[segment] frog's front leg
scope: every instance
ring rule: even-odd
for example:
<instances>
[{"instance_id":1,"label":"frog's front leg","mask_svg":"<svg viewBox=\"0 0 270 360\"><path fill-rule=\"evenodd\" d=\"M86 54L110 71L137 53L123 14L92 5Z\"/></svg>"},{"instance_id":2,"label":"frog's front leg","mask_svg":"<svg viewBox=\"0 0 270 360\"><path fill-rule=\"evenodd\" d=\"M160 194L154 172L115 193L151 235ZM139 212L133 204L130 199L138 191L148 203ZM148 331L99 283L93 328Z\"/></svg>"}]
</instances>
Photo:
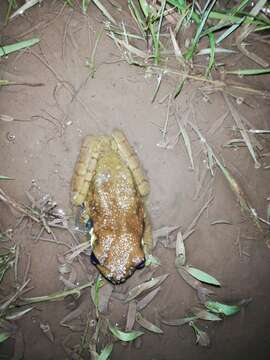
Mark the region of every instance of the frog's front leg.
<instances>
[{"instance_id":1,"label":"frog's front leg","mask_svg":"<svg viewBox=\"0 0 270 360\"><path fill-rule=\"evenodd\" d=\"M90 184L95 172L96 167L99 155L101 150L101 146L99 137L88 135L84 140L82 145L78 159L76 163L74 174L72 180L71 190L72 192L71 201L73 205L78 206L82 205L86 198L88 194Z\"/></svg>"},{"instance_id":2,"label":"frog's front leg","mask_svg":"<svg viewBox=\"0 0 270 360\"><path fill-rule=\"evenodd\" d=\"M112 131L112 136L117 146L119 152L121 156L127 164L130 169L132 173L139 192L142 197L146 196L150 193L150 188L149 183L145 177L139 160L136 154L124 134L121 130L116 129Z\"/></svg>"}]
</instances>

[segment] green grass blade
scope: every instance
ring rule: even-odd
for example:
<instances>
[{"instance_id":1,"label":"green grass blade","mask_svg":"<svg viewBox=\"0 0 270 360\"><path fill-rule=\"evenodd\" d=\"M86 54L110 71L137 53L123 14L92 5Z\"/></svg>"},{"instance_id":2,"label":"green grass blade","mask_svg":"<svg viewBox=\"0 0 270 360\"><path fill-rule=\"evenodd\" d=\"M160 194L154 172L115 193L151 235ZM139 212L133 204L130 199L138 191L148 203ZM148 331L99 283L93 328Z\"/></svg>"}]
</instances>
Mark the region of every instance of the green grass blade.
<instances>
[{"instance_id":1,"label":"green grass blade","mask_svg":"<svg viewBox=\"0 0 270 360\"><path fill-rule=\"evenodd\" d=\"M155 64L158 64L159 62L160 55L159 51L160 39L160 32L163 19L164 15L165 8L167 0L162 0L161 2L161 6L159 14L159 19L157 31L156 36L155 56Z\"/></svg>"},{"instance_id":2,"label":"green grass blade","mask_svg":"<svg viewBox=\"0 0 270 360\"><path fill-rule=\"evenodd\" d=\"M219 316L215 314L210 312L210 311L200 308L194 308L193 310L192 308L192 313L199 319L209 321L219 321L223 320Z\"/></svg>"},{"instance_id":3,"label":"green grass blade","mask_svg":"<svg viewBox=\"0 0 270 360\"><path fill-rule=\"evenodd\" d=\"M95 42L94 46L90 59L87 59L86 64L87 67L89 67L91 78L94 78L96 70L95 58L98 45L101 39L104 30L102 30L97 33Z\"/></svg>"},{"instance_id":4,"label":"green grass blade","mask_svg":"<svg viewBox=\"0 0 270 360\"><path fill-rule=\"evenodd\" d=\"M243 17L241 18L240 18L238 22L237 22L231 26L219 36L217 40L216 39L216 44L218 45L225 39L235 31L243 22L245 18Z\"/></svg>"},{"instance_id":5,"label":"green grass blade","mask_svg":"<svg viewBox=\"0 0 270 360\"><path fill-rule=\"evenodd\" d=\"M39 3L40 3L40 0L29 0L27 1L18 9L10 16L10 20L16 17L25 13L25 11L29 9Z\"/></svg>"},{"instance_id":6,"label":"green grass blade","mask_svg":"<svg viewBox=\"0 0 270 360\"><path fill-rule=\"evenodd\" d=\"M149 5L146 0L139 0L140 6L144 14L145 18L147 18L148 17L150 12L149 7Z\"/></svg>"},{"instance_id":7,"label":"green grass blade","mask_svg":"<svg viewBox=\"0 0 270 360\"><path fill-rule=\"evenodd\" d=\"M161 83L163 75L163 73L160 73L157 80L157 84L152 98L151 103L154 103L155 100L158 92L160 88Z\"/></svg>"},{"instance_id":8,"label":"green grass blade","mask_svg":"<svg viewBox=\"0 0 270 360\"><path fill-rule=\"evenodd\" d=\"M170 34L170 35L173 46L176 59L178 60L180 64L184 66L185 64L184 57L183 59L182 53L175 37L175 35L171 28L171 27L169 28Z\"/></svg>"},{"instance_id":9,"label":"green grass blade","mask_svg":"<svg viewBox=\"0 0 270 360\"><path fill-rule=\"evenodd\" d=\"M212 11L211 13L210 11L209 18L211 20L229 20L233 23L238 21L243 15L242 13L241 16L237 15L232 15L228 17L228 14L220 11ZM248 14L244 14L246 15L246 18L244 22L246 24L252 24L257 26L260 25L268 25L269 23L269 21L262 18L260 18L256 16L252 16Z\"/></svg>"},{"instance_id":10,"label":"green grass blade","mask_svg":"<svg viewBox=\"0 0 270 360\"><path fill-rule=\"evenodd\" d=\"M242 0L239 5L236 6L230 10L230 15L234 15L243 10L250 2L250 0Z\"/></svg>"},{"instance_id":11,"label":"green grass blade","mask_svg":"<svg viewBox=\"0 0 270 360\"><path fill-rule=\"evenodd\" d=\"M146 53L132 45L128 44L124 41L112 36L112 34L108 35L111 37L112 37L117 44L124 47L126 50L134 55L138 56L136 57L145 58L143 59L147 58L147 53Z\"/></svg>"},{"instance_id":12,"label":"green grass blade","mask_svg":"<svg viewBox=\"0 0 270 360\"><path fill-rule=\"evenodd\" d=\"M210 339L208 333L202 330L192 321L189 324L193 329L195 333L196 337L196 343L200 345L201 346L205 347L209 347L210 345Z\"/></svg>"},{"instance_id":13,"label":"green grass blade","mask_svg":"<svg viewBox=\"0 0 270 360\"><path fill-rule=\"evenodd\" d=\"M117 338L122 341L126 342L130 342L134 340L140 336L144 334L144 332L135 330L133 331L125 332L114 326L109 322L109 328L112 334Z\"/></svg>"},{"instance_id":14,"label":"green grass blade","mask_svg":"<svg viewBox=\"0 0 270 360\"><path fill-rule=\"evenodd\" d=\"M178 123L179 129L180 130L183 137L184 143L187 151L191 166L191 169L194 170L194 164L192 152L191 144L189 136L184 126L181 125L179 121Z\"/></svg>"},{"instance_id":15,"label":"green grass blade","mask_svg":"<svg viewBox=\"0 0 270 360\"><path fill-rule=\"evenodd\" d=\"M86 14L88 10L90 2L90 0L82 0L82 10L84 14Z\"/></svg>"},{"instance_id":16,"label":"green grass blade","mask_svg":"<svg viewBox=\"0 0 270 360\"><path fill-rule=\"evenodd\" d=\"M255 16L259 14L259 13L265 5L267 2L267 0L258 0L253 8L252 9L251 8L250 15Z\"/></svg>"},{"instance_id":17,"label":"green grass blade","mask_svg":"<svg viewBox=\"0 0 270 360\"><path fill-rule=\"evenodd\" d=\"M72 0L65 0L65 3L69 6L73 8L74 6L74 1Z\"/></svg>"},{"instance_id":18,"label":"green grass blade","mask_svg":"<svg viewBox=\"0 0 270 360\"><path fill-rule=\"evenodd\" d=\"M183 88L186 80L186 78L182 78L184 79L181 79L179 83L176 87L173 97L174 97L174 99L179 95Z\"/></svg>"},{"instance_id":19,"label":"green grass blade","mask_svg":"<svg viewBox=\"0 0 270 360\"><path fill-rule=\"evenodd\" d=\"M177 8L181 14L185 16L187 15L187 11L189 7L186 2L187 1L181 0L167 0L167 3ZM196 22L194 23L198 24L200 20L200 18L196 12L194 11L191 12L191 18Z\"/></svg>"},{"instance_id":20,"label":"green grass blade","mask_svg":"<svg viewBox=\"0 0 270 360\"><path fill-rule=\"evenodd\" d=\"M196 316L190 316L186 317L177 319L168 320L162 319L161 322L169 326L182 326L189 323L191 321L196 320L199 318Z\"/></svg>"},{"instance_id":21,"label":"green grass blade","mask_svg":"<svg viewBox=\"0 0 270 360\"><path fill-rule=\"evenodd\" d=\"M0 86L6 86L14 83L9 81L10 80L6 80L2 79L4 80L0 80Z\"/></svg>"},{"instance_id":22,"label":"green grass blade","mask_svg":"<svg viewBox=\"0 0 270 360\"><path fill-rule=\"evenodd\" d=\"M159 266L161 264L160 260L156 257L150 254L148 254L146 258L145 266L147 267L148 266Z\"/></svg>"},{"instance_id":23,"label":"green grass blade","mask_svg":"<svg viewBox=\"0 0 270 360\"><path fill-rule=\"evenodd\" d=\"M232 54L237 52L233 50L220 47L215 47L215 54L221 53L222 55L222 53L227 54ZM210 48L206 48L201 50L196 54L199 55L211 55L211 50Z\"/></svg>"},{"instance_id":24,"label":"green grass blade","mask_svg":"<svg viewBox=\"0 0 270 360\"><path fill-rule=\"evenodd\" d=\"M128 0L128 6L132 16L137 24L141 32L145 39L146 35L145 31L146 27L146 24L139 10L135 5L132 0Z\"/></svg>"},{"instance_id":25,"label":"green grass blade","mask_svg":"<svg viewBox=\"0 0 270 360\"><path fill-rule=\"evenodd\" d=\"M256 75L269 74L270 72L270 68L264 69L258 68L256 69L243 69L228 71L225 72L228 74L229 74L241 76L252 76Z\"/></svg>"},{"instance_id":26,"label":"green grass blade","mask_svg":"<svg viewBox=\"0 0 270 360\"><path fill-rule=\"evenodd\" d=\"M164 333L163 330L156 325L151 322L143 317L138 311L136 314L136 320L140 326L141 326L151 332L159 334L163 334Z\"/></svg>"},{"instance_id":27,"label":"green grass blade","mask_svg":"<svg viewBox=\"0 0 270 360\"><path fill-rule=\"evenodd\" d=\"M27 304L31 304L35 303L51 301L62 300L67 296L71 295L80 296L81 290L86 289L84 288L92 287L94 283L90 282L76 288L59 292L53 293L49 295L42 296L29 298L23 298L21 299L23 303Z\"/></svg>"},{"instance_id":28,"label":"green grass blade","mask_svg":"<svg viewBox=\"0 0 270 360\"><path fill-rule=\"evenodd\" d=\"M92 0L93 2L97 7L103 14L104 16L114 24L116 25L116 21L115 20L110 14L107 10L99 0Z\"/></svg>"},{"instance_id":29,"label":"green grass blade","mask_svg":"<svg viewBox=\"0 0 270 360\"><path fill-rule=\"evenodd\" d=\"M11 333L5 332L0 332L0 343L1 343L8 339L11 335Z\"/></svg>"},{"instance_id":30,"label":"green grass blade","mask_svg":"<svg viewBox=\"0 0 270 360\"><path fill-rule=\"evenodd\" d=\"M104 349L102 350L100 354L97 358L97 360L105 360L109 359L110 356L112 352L113 348L113 344L108 344L110 345L106 345Z\"/></svg>"},{"instance_id":31,"label":"green grass blade","mask_svg":"<svg viewBox=\"0 0 270 360\"><path fill-rule=\"evenodd\" d=\"M13 308L12 310L7 312L7 314L5 314L5 319L8 320L17 320L19 319L35 308L32 307L31 307L21 310L17 310L15 307L15 311Z\"/></svg>"},{"instance_id":32,"label":"green grass blade","mask_svg":"<svg viewBox=\"0 0 270 360\"><path fill-rule=\"evenodd\" d=\"M186 269L189 273L191 275L195 278L200 281L208 284L217 286L221 286L220 282L217 279L203 271L196 268L187 266Z\"/></svg>"},{"instance_id":33,"label":"green grass blade","mask_svg":"<svg viewBox=\"0 0 270 360\"><path fill-rule=\"evenodd\" d=\"M211 50L210 55L208 66L206 70L206 72L205 76L208 77L215 63L215 37L213 33L209 33L209 34L210 50Z\"/></svg>"},{"instance_id":34,"label":"green grass blade","mask_svg":"<svg viewBox=\"0 0 270 360\"><path fill-rule=\"evenodd\" d=\"M260 168L261 166L260 162L257 159L257 155L255 151L256 150L251 141L249 135L246 130L240 116L238 112L232 104L227 95L224 95L226 103L235 122L240 132L242 137L245 142L248 149L252 158L253 158L255 164L255 168Z\"/></svg>"},{"instance_id":35,"label":"green grass blade","mask_svg":"<svg viewBox=\"0 0 270 360\"><path fill-rule=\"evenodd\" d=\"M0 47L0 57L5 56L13 52L20 50L24 48L30 47L36 44L41 40L37 38L32 38L34 39L31 39L23 41L13 44Z\"/></svg>"},{"instance_id":36,"label":"green grass blade","mask_svg":"<svg viewBox=\"0 0 270 360\"><path fill-rule=\"evenodd\" d=\"M193 37L192 43L190 47L185 55L185 58L188 60L192 59L193 56L196 50L199 40L205 24L212 9L216 2L216 0L213 0L210 4L208 8L205 12L198 26L197 31L194 38Z\"/></svg>"},{"instance_id":37,"label":"green grass blade","mask_svg":"<svg viewBox=\"0 0 270 360\"><path fill-rule=\"evenodd\" d=\"M243 18L235 18L234 20L233 16L239 12L239 11L245 7L250 0L243 0L239 5L234 8L232 8L229 12L224 14L221 18L219 22L213 26L204 31L201 36L202 37L208 34L208 33L218 31L225 27L229 26L233 24L238 24L241 20ZM211 17L212 11L209 15L209 17ZM245 16L243 19L245 20Z\"/></svg>"},{"instance_id":38,"label":"green grass blade","mask_svg":"<svg viewBox=\"0 0 270 360\"><path fill-rule=\"evenodd\" d=\"M258 27L253 31L256 32L268 30L270 29L270 25L266 25L264 26Z\"/></svg>"},{"instance_id":39,"label":"green grass blade","mask_svg":"<svg viewBox=\"0 0 270 360\"><path fill-rule=\"evenodd\" d=\"M212 301L210 300L205 302L205 305L207 309L215 313L224 314L222 315L229 316L234 315L240 311L240 306L236 305L229 305L217 302L218 301Z\"/></svg>"},{"instance_id":40,"label":"green grass blade","mask_svg":"<svg viewBox=\"0 0 270 360\"><path fill-rule=\"evenodd\" d=\"M7 176L0 175L0 180L15 180Z\"/></svg>"}]
</instances>

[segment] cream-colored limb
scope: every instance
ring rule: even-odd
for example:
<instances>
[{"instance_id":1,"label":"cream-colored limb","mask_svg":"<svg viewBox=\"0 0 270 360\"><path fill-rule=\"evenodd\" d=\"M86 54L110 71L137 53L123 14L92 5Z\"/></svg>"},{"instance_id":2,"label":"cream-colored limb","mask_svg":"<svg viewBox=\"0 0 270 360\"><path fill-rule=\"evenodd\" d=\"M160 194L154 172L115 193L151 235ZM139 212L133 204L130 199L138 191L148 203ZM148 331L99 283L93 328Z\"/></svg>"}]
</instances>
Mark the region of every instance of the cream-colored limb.
<instances>
[{"instance_id":1,"label":"cream-colored limb","mask_svg":"<svg viewBox=\"0 0 270 360\"><path fill-rule=\"evenodd\" d=\"M99 137L90 135L85 138L81 147L80 153L76 164L71 187L72 192L72 196L71 201L73 205L78 206L82 204L85 200L88 194L89 187L92 179L95 173L97 162L100 152L101 145Z\"/></svg>"},{"instance_id":2,"label":"cream-colored limb","mask_svg":"<svg viewBox=\"0 0 270 360\"><path fill-rule=\"evenodd\" d=\"M121 130L116 129L112 131L112 136L117 146L120 156L125 160L133 175L136 184L140 194L143 197L149 194L150 190L149 183L145 177L139 160L137 156L124 134Z\"/></svg>"},{"instance_id":3,"label":"cream-colored limb","mask_svg":"<svg viewBox=\"0 0 270 360\"><path fill-rule=\"evenodd\" d=\"M144 225L143 244L143 248L146 255L149 254L151 254L153 245L152 228L151 221L148 213L145 206L144 207Z\"/></svg>"}]
</instances>

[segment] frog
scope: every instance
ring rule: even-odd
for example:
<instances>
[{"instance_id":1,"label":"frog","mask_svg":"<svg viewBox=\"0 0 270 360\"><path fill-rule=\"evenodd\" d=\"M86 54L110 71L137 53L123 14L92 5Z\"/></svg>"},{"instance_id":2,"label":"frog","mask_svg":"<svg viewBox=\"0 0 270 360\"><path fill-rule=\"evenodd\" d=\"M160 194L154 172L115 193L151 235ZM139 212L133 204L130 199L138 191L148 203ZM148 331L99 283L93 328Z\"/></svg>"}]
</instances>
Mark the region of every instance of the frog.
<instances>
[{"instance_id":1,"label":"frog","mask_svg":"<svg viewBox=\"0 0 270 360\"><path fill-rule=\"evenodd\" d=\"M120 284L126 281L135 271L144 267L147 258L150 254L152 249L152 227L146 204L146 200L150 192L150 185L136 153L122 130L114 129L110 135L87 135L83 141L72 179L71 186L71 201L73 206L83 208L84 219L91 223L91 261L105 278L114 284Z\"/></svg>"}]
</instances>

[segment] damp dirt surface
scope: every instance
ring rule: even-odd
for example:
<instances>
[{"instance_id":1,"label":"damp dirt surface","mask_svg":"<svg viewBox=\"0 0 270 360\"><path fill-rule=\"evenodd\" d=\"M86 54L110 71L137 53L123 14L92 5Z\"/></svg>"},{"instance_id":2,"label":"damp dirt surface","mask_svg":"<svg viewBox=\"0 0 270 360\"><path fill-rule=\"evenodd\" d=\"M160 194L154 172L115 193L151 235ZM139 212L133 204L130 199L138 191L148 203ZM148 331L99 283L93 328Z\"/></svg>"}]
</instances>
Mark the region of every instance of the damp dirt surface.
<instances>
[{"instance_id":1,"label":"damp dirt surface","mask_svg":"<svg viewBox=\"0 0 270 360\"><path fill-rule=\"evenodd\" d=\"M191 326L171 327L159 322L161 318L172 319L183 317L198 303L196 293L179 275L174 267L175 253L172 242L165 248L159 240L153 254L160 259L161 264L153 274L147 269L138 271L123 285L115 286L106 317L124 330L128 306L118 299L117 293L126 294L129 289L152 276L169 274L157 296L142 312L147 319L161 326L165 334L153 334L146 330L144 335L132 344L115 343L111 359L177 360L182 359L268 359L270 355L270 318L269 251L266 234L259 232L250 219L242 214L235 198L221 172L216 168L213 176L206 171L207 161L201 143L192 131L188 130L191 140L195 169L191 169L187 152L182 137L171 149L162 147L162 130L168 115L168 132L166 137L172 145L178 130L175 117L182 121L188 118L199 128L215 151L228 167L244 189L252 205L261 217L266 218L270 192L269 169L262 169L270 163L268 137L260 138L266 156L259 159L263 166L257 170L246 146L235 149L222 146L236 136L233 130L234 122L229 112L220 127L212 128L228 110L222 93L216 91L206 97L199 82L187 83L182 93L168 106L168 97L161 101L174 90L175 80L164 78L155 103L151 102L158 78L137 67L132 67L122 60L119 51L111 39L103 32L95 56L96 70L93 79L85 62L91 57L98 31L102 31L104 19L99 11L91 4L87 17L65 5L60 1L46 1L42 6L34 8L23 17L16 19L2 31L1 43L12 43L33 37L40 37L40 43L29 50L23 50L0 60L1 79L27 83L43 83L36 87L26 85L2 87L0 97L0 113L16 119L9 122L0 121L0 141L1 175L11 176L14 180L1 182L3 190L19 202L29 204L25 191L35 184L44 193L50 193L59 206L69 215L73 216L70 200L70 182L82 140L86 134L110 134L114 128L122 129L139 156L151 185L151 193L147 203L154 230L167 226L179 225L183 233L206 202L213 197L185 244L188 264L203 270L218 278L223 286L215 289L214 299L230 304L252 298L251 302L236 315L219 322L199 322L201 329L207 331L212 342L208 349L198 346ZM89 289L84 289L80 299L67 298L63 301L36 304L33 310L15 323L15 335L0 345L1 358L11 358L16 350L25 360L79 359L74 350L79 344L88 318L92 334L95 327L95 308L92 302ZM64 289L58 269L61 258L67 250L67 246L43 240L52 237L44 231L39 241L34 240L40 230L40 226L25 220L14 229L12 243L19 245L18 276L17 283L21 284L28 264L31 290L22 296L30 297L50 294ZM243 100L230 98L237 110L257 129L269 129L269 100L247 95ZM88 256L83 254L80 262L74 261L74 282L81 285L96 277L97 273ZM0 225L2 231L14 227L20 215L0 201ZM6 297L15 291L14 275L10 270L1 286L1 296ZM238 81L270 91L269 77L238 79ZM72 245L74 240L67 230L54 229L56 241ZM60 325L61 320L74 309L80 309L76 317L67 324L74 325L74 330ZM133 24L122 0L123 10L115 16ZM257 43L257 52L269 59L270 51L261 43ZM109 341L106 333L99 337L98 351ZM238 56L233 66L254 65ZM48 337L40 328L48 323L53 337ZM210 224L223 219L231 224L222 223ZM169 239L175 240L176 232Z\"/></svg>"}]
</instances>

